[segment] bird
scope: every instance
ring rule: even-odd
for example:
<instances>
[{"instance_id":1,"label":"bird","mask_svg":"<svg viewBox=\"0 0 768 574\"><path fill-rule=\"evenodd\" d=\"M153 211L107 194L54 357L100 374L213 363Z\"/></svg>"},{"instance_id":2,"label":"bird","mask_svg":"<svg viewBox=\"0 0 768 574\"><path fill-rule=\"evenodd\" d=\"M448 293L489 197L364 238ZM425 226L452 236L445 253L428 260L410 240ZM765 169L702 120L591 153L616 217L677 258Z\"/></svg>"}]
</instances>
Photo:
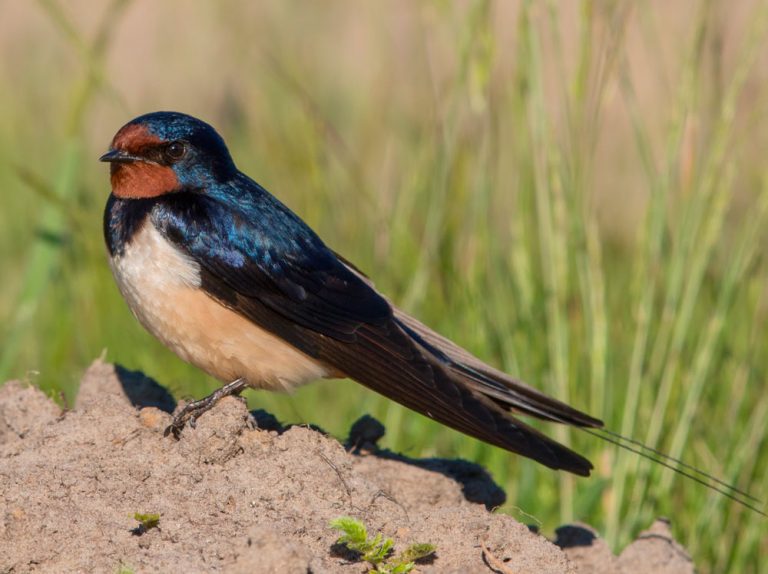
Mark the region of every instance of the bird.
<instances>
[{"instance_id":1,"label":"bird","mask_svg":"<svg viewBox=\"0 0 768 574\"><path fill-rule=\"evenodd\" d=\"M302 219L255 181L238 170L222 137L207 123L181 112L161 111L141 115L120 128L100 161L110 163L111 192L106 204L103 223L110 266L119 289L139 323L180 357L224 384L205 399L191 402L178 412L167 430L176 436L223 397L254 388L287 392L321 378L348 378L404 406L470 436L534 460L550 468L588 477L593 467L589 460L518 418L522 415L583 428L602 429L603 422L489 365L395 306L360 269L326 245Z\"/></svg>"}]
</instances>

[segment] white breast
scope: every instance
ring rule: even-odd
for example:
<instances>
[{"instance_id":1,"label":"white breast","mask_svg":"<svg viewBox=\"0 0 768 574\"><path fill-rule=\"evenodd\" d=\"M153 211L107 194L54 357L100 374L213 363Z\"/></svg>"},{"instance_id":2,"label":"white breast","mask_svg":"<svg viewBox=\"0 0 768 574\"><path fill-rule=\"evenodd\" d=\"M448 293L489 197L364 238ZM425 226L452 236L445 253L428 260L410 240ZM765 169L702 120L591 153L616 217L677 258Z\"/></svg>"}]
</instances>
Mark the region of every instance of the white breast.
<instances>
[{"instance_id":1,"label":"white breast","mask_svg":"<svg viewBox=\"0 0 768 574\"><path fill-rule=\"evenodd\" d=\"M112 258L111 266L119 288L134 314L144 327L182 358L224 382L229 382L243 376L252 387L287 391L305 383L328 375L328 369L284 341L216 302L202 291L199 265L166 240L148 221L134 236L122 255Z\"/></svg>"}]
</instances>

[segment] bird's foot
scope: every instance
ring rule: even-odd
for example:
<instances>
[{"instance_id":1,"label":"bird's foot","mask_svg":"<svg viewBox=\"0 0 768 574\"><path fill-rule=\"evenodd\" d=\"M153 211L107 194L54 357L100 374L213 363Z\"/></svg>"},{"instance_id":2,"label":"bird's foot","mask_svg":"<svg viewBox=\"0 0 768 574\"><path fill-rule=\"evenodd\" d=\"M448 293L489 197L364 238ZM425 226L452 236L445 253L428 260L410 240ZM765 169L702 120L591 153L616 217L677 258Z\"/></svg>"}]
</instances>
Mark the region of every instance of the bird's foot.
<instances>
[{"instance_id":1,"label":"bird's foot","mask_svg":"<svg viewBox=\"0 0 768 574\"><path fill-rule=\"evenodd\" d=\"M197 418L212 408L223 398L227 396L237 395L247 387L247 383L244 379L240 378L218 389L206 397L202 399L187 404L179 413L175 415L171 423L164 431L164 436L171 434L178 439L182 430L188 422L191 428L195 428Z\"/></svg>"}]
</instances>

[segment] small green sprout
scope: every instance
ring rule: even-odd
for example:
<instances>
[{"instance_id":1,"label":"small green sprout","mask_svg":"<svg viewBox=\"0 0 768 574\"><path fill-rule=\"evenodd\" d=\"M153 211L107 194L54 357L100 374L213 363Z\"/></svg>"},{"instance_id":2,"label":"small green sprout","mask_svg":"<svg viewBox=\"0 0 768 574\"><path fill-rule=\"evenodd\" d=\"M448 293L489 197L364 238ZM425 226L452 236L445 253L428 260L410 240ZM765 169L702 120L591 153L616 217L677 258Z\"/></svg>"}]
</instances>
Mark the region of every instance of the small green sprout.
<instances>
[{"instance_id":1,"label":"small green sprout","mask_svg":"<svg viewBox=\"0 0 768 574\"><path fill-rule=\"evenodd\" d=\"M139 535L159 526L160 517L160 513L135 513L133 518L139 522L139 526L133 532Z\"/></svg>"},{"instance_id":2,"label":"small green sprout","mask_svg":"<svg viewBox=\"0 0 768 574\"><path fill-rule=\"evenodd\" d=\"M341 517L330 521L330 527L343 533L336 543L345 545L348 549L360 555L361 559L374 567L369 574L407 574L413 569L417 560L427 557L435 552L435 545L423 543L413 544L399 554L391 557L394 541L390 538L383 538L379 532L373 538L369 537L366 527L362 522L350 517Z\"/></svg>"}]
</instances>

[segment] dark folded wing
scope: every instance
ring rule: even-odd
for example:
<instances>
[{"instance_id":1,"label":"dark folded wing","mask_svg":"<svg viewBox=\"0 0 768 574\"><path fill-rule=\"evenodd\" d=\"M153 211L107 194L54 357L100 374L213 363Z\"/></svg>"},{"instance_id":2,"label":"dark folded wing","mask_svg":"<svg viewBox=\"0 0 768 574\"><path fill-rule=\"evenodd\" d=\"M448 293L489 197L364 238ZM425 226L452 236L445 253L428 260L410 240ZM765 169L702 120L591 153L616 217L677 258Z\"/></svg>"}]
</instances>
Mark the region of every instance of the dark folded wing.
<instances>
[{"instance_id":1,"label":"dark folded wing","mask_svg":"<svg viewBox=\"0 0 768 574\"><path fill-rule=\"evenodd\" d=\"M561 402L489 365L395 306L391 304L395 319L402 329L428 353L439 359L442 365L471 388L493 400L505 409L510 408L525 414L545 420L585 427L603 427L603 422ZM350 262L338 254L338 258L363 281L373 288L373 284L367 276Z\"/></svg>"},{"instance_id":2,"label":"dark folded wing","mask_svg":"<svg viewBox=\"0 0 768 574\"><path fill-rule=\"evenodd\" d=\"M485 390L444 357L414 323L408 324L369 283L341 261L296 217L275 200L270 206L268 220L247 219L232 209L202 200L194 213L166 212L160 210L153 215L155 223L165 236L197 261L201 267L202 287L213 297L260 326L276 334L311 356L377 392L449 426L487 442L534 459L550 467L587 475L592 467L587 460L512 417L500 405L505 403Z\"/></svg>"}]
</instances>

